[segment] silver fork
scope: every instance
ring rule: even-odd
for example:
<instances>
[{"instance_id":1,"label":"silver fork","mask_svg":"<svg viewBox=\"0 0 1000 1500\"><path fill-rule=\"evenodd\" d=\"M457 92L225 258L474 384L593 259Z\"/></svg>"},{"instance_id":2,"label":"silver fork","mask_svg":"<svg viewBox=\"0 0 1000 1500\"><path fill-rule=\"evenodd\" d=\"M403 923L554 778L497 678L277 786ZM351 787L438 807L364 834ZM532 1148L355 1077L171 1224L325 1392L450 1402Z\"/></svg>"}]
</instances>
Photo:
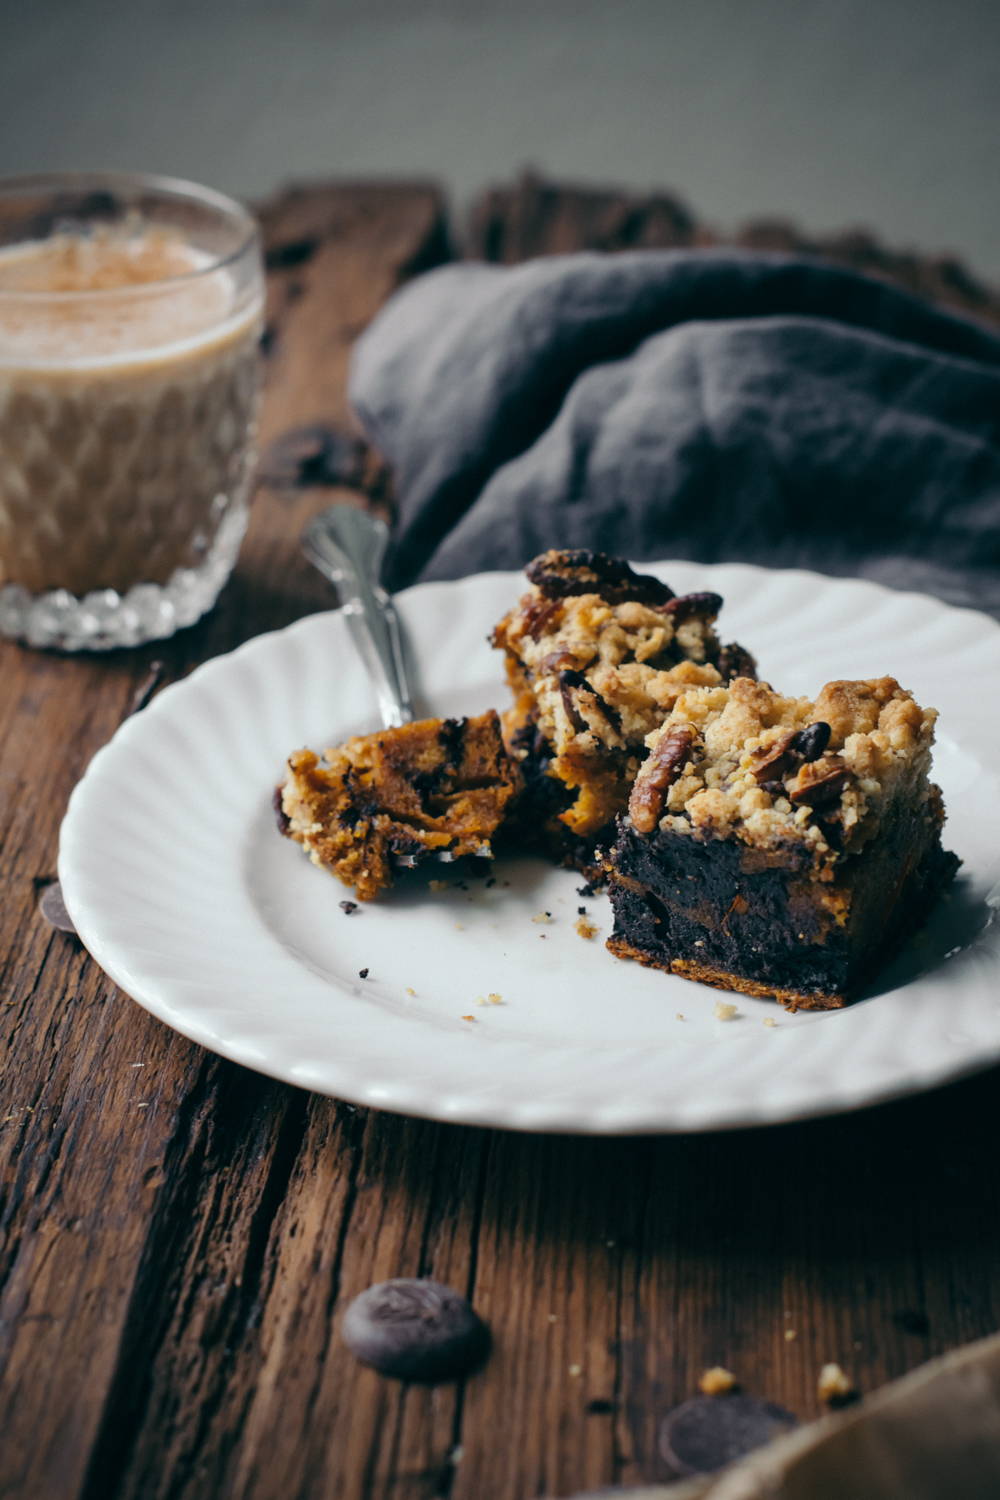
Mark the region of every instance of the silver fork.
<instances>
[{"instance_id":1,"label":"silver fork","mask_svg":"<svg viewBox=\"0 0 1000 1500\"><path fill-rule=\"evenodd\" d=\"M383 726L389 729L412 722L414 715L405 667L398 616L389 596L378 581L389 534L385 523L363 511L341 504L333 505L307 522L301 534L302 553L336 587L353 640L374 687ZM396 855L396 863L403 867L414 867L417 861L413 855ZM442 850L435 855L441 862L454 863L454 855Z\"/></svg>"}]
</instances>

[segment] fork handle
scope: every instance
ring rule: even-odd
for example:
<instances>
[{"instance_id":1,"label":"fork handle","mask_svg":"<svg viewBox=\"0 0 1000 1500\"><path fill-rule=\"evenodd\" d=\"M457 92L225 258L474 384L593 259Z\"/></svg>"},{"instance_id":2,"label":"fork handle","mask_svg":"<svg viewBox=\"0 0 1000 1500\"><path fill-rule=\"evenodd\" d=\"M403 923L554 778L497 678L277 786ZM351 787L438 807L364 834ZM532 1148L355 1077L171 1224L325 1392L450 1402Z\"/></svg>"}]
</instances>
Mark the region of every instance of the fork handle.
<instances>
[{"instance_id":1,"label":"fork handle","mask_svg":"<svg viewBox=\"0 0 1000 1500\"><path fill-rule=\"evenodd\" d=\"M307 558L336 587L349 628L373 684L385 728L398 727L413 720L414 716L404 664L398 616L387 592L377 583L388 538L388 529L382 521L350 506L336 504L312 519L302 531L302 547Z\"/></svg>"}]
</instances>

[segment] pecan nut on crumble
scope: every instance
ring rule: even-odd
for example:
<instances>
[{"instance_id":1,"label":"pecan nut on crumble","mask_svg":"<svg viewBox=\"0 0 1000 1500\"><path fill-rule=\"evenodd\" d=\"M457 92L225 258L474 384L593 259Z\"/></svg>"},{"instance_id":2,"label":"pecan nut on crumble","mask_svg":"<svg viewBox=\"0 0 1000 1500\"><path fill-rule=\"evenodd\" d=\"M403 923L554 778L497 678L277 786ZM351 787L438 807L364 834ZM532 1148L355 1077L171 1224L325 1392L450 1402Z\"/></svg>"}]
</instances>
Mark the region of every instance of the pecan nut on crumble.
<instances>
[{"instance_id":1,"label":"pecan nut on crumble","mask_svg":"<svg viewBox=\"0 0 1000 1500\"><path fill-rule=\"evenodd\" d=\"M498 715L491 710L482 716L456 720L426 720L352 739L320 757L306 749L290 756L286 779L274 797L281 831L304 846L314 864L327 866L345 885L354 886L359 900L369 900L393 883L393 864L402 856L408 865L445 850L455 858L465 855L491 856L490 841L523 783L519 768L504 749Z\"/></svg>"},{"instance_id":2,"label":"pecan nut on crumble","mask_svg":"<svg viewBox=\"0 0 1000 1500\"><path fill-rule=\"evenodd\" d=\"M494 630L491 642L506 653L507 677L516 701L503 719L505 742L524 772L526 789L509 832L524 842L534 841L561 862L584 872L589 879L603 879L603 866L595 850L614 841L616 816L627 809L631 787L647 753L646 738L663 724L680 695L693 688L715 689L736 675L755 676L755 660L739 645L722 646L712 627L723 601L716 593L697 593L678 597L656 577L637 575L626 562L586 550L547 551L526 568L530 589Z\"/></svg>"},{"instance_id":3,"label":"pecan nut on crumble","mask_svg":"<svg viewBox=\"0 0 1000 1500\"><path fill-rule=\"evenodd\" d=\"M922 922L961 862L940 846L944 812L940 790L928 780L936 710L921 708L893 678L828 683L815 700L783 697L761 682L741 677L726 685L693 685L677 695L664 722L647 736L648 756L635 779L609 863L615 927L607 946L616 954L728 989L776 998L789 1008L837 1008L866 984Z\"/></svg>"}]
</instances>

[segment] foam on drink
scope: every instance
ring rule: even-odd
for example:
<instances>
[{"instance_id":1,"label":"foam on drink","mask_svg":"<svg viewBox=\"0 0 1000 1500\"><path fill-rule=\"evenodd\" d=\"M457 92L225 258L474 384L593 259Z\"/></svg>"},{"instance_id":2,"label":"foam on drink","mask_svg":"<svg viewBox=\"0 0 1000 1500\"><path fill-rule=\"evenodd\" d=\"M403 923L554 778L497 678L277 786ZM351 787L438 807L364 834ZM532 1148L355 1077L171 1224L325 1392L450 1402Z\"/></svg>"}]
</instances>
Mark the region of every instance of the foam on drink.
<instances>
[{"instance_id":1,"label":"foam on drink","mask_svg":"<svg viewBox=\"0 0 1000 1500\"><path fill-rule=\"evenodd\" d=\"M166 583L177 566L199 566L234 496L241 499L247 485L259 377L257 348L261 315L261 295L239 296L231 272L173 229L126 222L120 228L21 243L0 251L0 584L18 582L33 593L61 587L78 596L98 587L124 592L136 582Z\"/></svg>"}]
</instances>

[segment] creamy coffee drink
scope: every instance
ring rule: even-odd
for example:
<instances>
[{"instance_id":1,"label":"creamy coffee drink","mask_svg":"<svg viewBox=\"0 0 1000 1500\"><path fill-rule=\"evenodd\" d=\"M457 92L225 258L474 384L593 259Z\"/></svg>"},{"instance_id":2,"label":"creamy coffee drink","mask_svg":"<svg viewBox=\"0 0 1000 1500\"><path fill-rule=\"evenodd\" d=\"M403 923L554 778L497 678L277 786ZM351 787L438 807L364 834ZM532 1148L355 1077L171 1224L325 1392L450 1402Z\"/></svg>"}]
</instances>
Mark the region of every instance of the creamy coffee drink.
<instances>
[{"instance_id":1,"label":"creamy coffee drink","mask_svg":"<svg viewBox=\"0 0 1000 1500\"><path fill-rule=\"evenodd\" d=\"M262 277L241 284L226 261L187 241L181 230L132 218L108 228L54 234L0 248L0 586L18 584L32 596L59 589L80 597L96 589L124 593L136 584L166 584L176 569L202 565L226 514L246 501L258 391Z\"/></svg>"}]
</instances>

